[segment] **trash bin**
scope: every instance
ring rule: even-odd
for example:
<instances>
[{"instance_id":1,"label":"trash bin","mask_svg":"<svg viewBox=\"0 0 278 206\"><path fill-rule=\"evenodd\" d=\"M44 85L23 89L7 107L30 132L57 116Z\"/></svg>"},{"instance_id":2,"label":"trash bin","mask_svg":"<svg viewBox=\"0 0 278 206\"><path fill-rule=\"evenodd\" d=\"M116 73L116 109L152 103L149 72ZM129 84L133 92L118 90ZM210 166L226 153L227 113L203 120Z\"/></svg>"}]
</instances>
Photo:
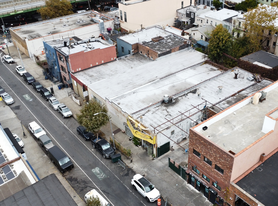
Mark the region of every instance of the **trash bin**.
<instances>
[{"instance_id":1,"label":"trash bin","mask_svg":"<svg viewBox=\"0 0 278 206\"><path fill-rule=\"evenodd\" d=\"M119 153L112 155L111 158L112 163L114 163L118 162L119 158L121 161L121 154Z\"/></svg>"}]
</instances>

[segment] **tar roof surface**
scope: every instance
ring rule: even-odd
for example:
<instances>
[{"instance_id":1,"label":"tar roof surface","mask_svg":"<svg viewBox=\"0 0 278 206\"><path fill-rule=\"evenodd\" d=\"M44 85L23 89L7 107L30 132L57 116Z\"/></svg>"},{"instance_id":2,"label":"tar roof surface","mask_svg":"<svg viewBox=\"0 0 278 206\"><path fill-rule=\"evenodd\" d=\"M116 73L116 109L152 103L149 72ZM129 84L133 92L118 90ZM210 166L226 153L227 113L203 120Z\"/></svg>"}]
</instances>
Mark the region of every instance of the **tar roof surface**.
<instances>
[{"instance_id":1,"label":"tar roof surface","mask_svg":"<svg viewBox=\"0 0 278 206\"><path fill-rule=\"evenodd\" d=\"M256 199L262 203L267 206L277 206L278 204L277 192L278 184L278 163L277 165L278 159L278 153L276 153L268 159L266 161L251 172L241 180L238 182L236 184Z\"/></svg>"},{"instance_id":2,"label":"tar roof surface","mask_svg":"<svg viewBox=\"0 0 278 206\"><path fill-rule=\"evenodd\" d=\"M77 205L62 185L54 173L42 179L36 183L22 190L0 202L0 206L55 206L75 206Z\"/></svg>"},{"instance_id":3,"label":"tar roof surface","mask_svg":"<svg viewBox=\"0 0 278 206\"><path fill-rule=\"evenodd\" d=\"M95 18L99 13L92 11L92 14L90 10L90 12L81 13L77 13L53 19L25 25L14 27L10 29L14 31L14 32L18 34L21 38L33 39L42 37L54 34L72 30L90 25L95 24L99 24L89 20L92 18ZM112 20L107 17L100 15L100 18L104 21L105 21ZM91 18L87 18L90 16Z\"/></svg>"},{"instance_id":4,"label":"tar roof surface","mask_svg":"<svg viewBox=\"0 0 278 206\"><path fill-rule=\"evenodd\" d=\"M260 138L266 134L262 130L263 125L266 114L271 111L277 107L278 91L278 86L267 93L266 100L256 105L249 103L236 110L232 113L209 125L207 130L200 129L200 127L206 126L205 123L201 125L197 128L198 132L211 141L226 151L233 151L234 153L238 153L253 143Z\"/></svg>"},{"instance_id":5,"label":"tar roof surface","mask_svg":"<svg viewBox=\"0 0 278 206\"><path fill-rule=\"evenodd\" d=\"M257 62L258 62L273 68L274 67L278 66L278 57L275 55L262 50L255 52L251 54L247 55L243 57L241 57L242 60L247 61L252 63Z\"/></svg>"}]
</instances>

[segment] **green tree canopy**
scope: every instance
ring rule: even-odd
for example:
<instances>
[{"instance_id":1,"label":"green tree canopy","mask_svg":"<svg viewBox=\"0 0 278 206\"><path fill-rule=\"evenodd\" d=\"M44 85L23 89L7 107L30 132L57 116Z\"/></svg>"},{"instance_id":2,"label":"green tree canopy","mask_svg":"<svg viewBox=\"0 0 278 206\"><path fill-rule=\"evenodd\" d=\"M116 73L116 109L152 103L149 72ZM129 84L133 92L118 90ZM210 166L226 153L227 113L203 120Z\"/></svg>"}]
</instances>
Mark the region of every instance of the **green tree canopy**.
<instances>
[{"instance_id":1,"label":"green tree canopy","mask_svg":"<svg viewBox=\"0 0 278 206\"><path fill-rule=\"evenodd\" d=\"M42 19L50 19L62 16L68 15L73 13L72 8L72 4L67 0L47 0L46 2L46 6L39 9L37 12L41 14Z\"/></svg>"},{"instance_id":2,"label":"green tree canopy","mask_svg":"<svg viewBox=\"0 0 278 206\"><path fill-rule=\"evenodd\" d=\"M235 9L236 10L238 11L241 10L246 12L248 9L252 9L257 7L258 3L257 4L257 0L246 0L238 4L236 4Z\"/></svg>"},{"instance_id":3,"label":"green tree canopy","mask_svg":"<svg viewBox=\"0 0 278 206\"><path fill-rule=\"evenodd\" d=\"M94 100L90 100L89 103L84 106L81 110L81 114L79 115L77 115L77 121L88 130L88 131L97 133L102 126L106 124L109 120L109 118L107 114L107 109Z\"/></svg>"},{"instance_id":4,"label":"green tree canopy","mask_svg":"<svg viewBox=\"0 0 278 206\"><path fill-rule=\"evenodd\" d=\"M212 61L217 62L221 62L223 54L224 53L228 53L230 46L231 48L232 39L231 35L228 31L228 30L224 28L222 24L220 24L212 31L211 38L209 41L208 50L208 56Z\"/></svg>"},{"instance_id":5,"label":"green tree canopy","mask_svg":"<svg viewBox=\"0 0 278 206\"><path fill-rule=\"evenodd\" d=\"M220 0L213 0L212 2L213 6L218 10L221 6L222 8L222 4L224 3L220 2Z\"/></svg>"},{"instance_id":6,"label":"green tree canopy","mask_svg":"<svg viewBox=\"0 0 278 206\"><path fill-rule=\"evenodd\" d=\"M250 41L253 47L253 52L257 51L261 49L261 44L263 44L265 40L270 40L271 36L277 31L275 24L278 17L278 11L277 6L273 6L263 5L259 4L256 8L251 10L248 9L248 13L244 14L245 21L244 26L246 30L246 36L250 38ZM270 31L270 36L269 34Z\"/></svg>"},{"instance_id":7,"label":"green tree canopy","mask_svg":"<svg viewBox=\"0 0 278 206\"><path fill-rule=\"evenodd\" d=\"M244 36L242 37L237 38L232 42L232 46L229 54L235 58L239 58L243 56L247 55L253 52L253 48L251 42L250 43L250 38L246 36Z\"/></svg>"},{"instance_id":8,"label":"green tree canopy","mask_svg":"<svg viewBox=\"0 0 278 206\"><path fill-rule=\"evenodd\" d=\"M98 197L92 197L94 198L90 198L88 201L87 199L86 206L103 206L100 201Z\"/></svg>"}]
</instances>

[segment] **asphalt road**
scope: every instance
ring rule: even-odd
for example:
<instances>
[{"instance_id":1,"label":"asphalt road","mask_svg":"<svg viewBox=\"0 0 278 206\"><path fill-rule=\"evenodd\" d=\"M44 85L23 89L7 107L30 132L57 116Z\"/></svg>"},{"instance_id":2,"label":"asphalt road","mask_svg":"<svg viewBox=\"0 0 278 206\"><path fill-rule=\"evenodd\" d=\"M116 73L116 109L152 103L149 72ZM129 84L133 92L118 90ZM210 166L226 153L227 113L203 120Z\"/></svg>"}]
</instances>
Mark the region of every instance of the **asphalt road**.
<instances>
[{"instance_id":1,"label":"asphalt road","mask_svg":"<svg viewBox=\"0 0 278 206\"><path fill-rule=\"evenodd\" d=\"M15 102L11 107L11 108L21 121L26 128L31 121L35 121L43 127L52 139L56 145L63 149L72 160L74 162L75 168L66 174L65 177L79 195L82 198L86 192L93 188L98 189L112 205L127 206L156 205L156 203L149 203L136 191L131 187L130 180L135 173L130 169L128 168L124 170L115 163L113 163L109 160L103 159L97 151L93 150L90 142L85 142L76 132L76 128L78 124L75 119L71 118L67 119L63 119L59 113L53 110L41 96L33 90L32 86L27 84L15 71L15 64L10 65L0 62L0 85L14 98Z\"/></svg>"}]
</instances>

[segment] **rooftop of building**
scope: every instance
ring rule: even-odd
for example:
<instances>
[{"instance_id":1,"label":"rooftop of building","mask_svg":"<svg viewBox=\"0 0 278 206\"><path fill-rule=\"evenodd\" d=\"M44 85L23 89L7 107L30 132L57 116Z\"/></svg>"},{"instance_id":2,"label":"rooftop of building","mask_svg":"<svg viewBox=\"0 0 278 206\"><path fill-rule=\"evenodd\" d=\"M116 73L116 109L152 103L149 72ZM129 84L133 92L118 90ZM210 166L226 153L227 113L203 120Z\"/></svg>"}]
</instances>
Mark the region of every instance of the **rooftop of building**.
<instances>
[{"instance_id":1,"label":"rooftop of building","mask_svg":"<svg viewBox=\"0 0 278 206\"><path fill-rule=\"evenodd\" d=\"M182 34L182 30L171 26L167 26L166 25L165 30L174 34L187 40L189 39L189 35L185 34L184 36L180 35Z\"/></svg>"},{"instance_id":2,"label":"rooftop of building","mask_svg":"<svg viewBox=\"0 0 278 206\"><path fill-rule=\"evenodd\" d=\"M121 4L126 5L130 5L145 2L143 1L148 1L146 0L123 0L118 2Z\"/></svg>"},{"instance_id":3,"label":"rooftop of building","mask_svg":"<svg viewBox=\"0 0 278 206\"><path fill-rule=\"evenodd\" d=\"M119 58L118 61L111 62L103 65L74 74L77 78L98 94L103 98L107 98L111 100L115 99L116 97L133 91L141 87L158 81L159 83L164 77L177 72L193 65L202 63L205 59L203 54L192 49L185 49L161 57L153 61L139 54L132 55ZM133 109L132 104L129 105L132 107L127 110L130 112L137 111L136 104L135 104ZM113 87L109 86L113 83Z\"/></svg>"},{"instance_id":4,"label":"rooftop of building","mask_svg":"<svg viewBox=\"0 0 278 206\"><path fill-rule=\"evenodd\" d=\"M46 43L52 46L57 48L64 53L68 55L71 54L78 53L84 51L88 51L96 49L102 49L114 46L103 40L99 37L100 38L92 38L84 40L77 41L73 38L69 39L70 38L64 39L60 39L48 41L46 41ZM66 43L66 47L65 45Z\"/></svg>"},{"instance_id":5,"label":"rooftop of building","mask_svg":"<svg viewBox=\"0 0 278 206\"><path fill-rule=\"evenodd\" d=\"M270 69L275 67L278 66L278 57L275 55L262 50L255 52L251 54L247 55L243 57L241 57L242 60L247 61L252 63L263 67L268 68Z\"/></svg>"},{"instance_id":6,"label":"rooftop of building","mask_svg":"<svg viewBox=\"0 0 278 206\"><path fill-rule=\"evenodd\" d=\"M223 8L223 9L216 11L218 10L214 10L211 12L205 13L205 17L208 18L210 18L218 20L223 21L232 17L236 16L240 14L238 11L231 10L229 9Z\"/></svg>"},{"instance_id":7,"label":"rooftop of building","mask_svg":"<svg viewBox=\"0 0 278 206\"><path fill-rule=\"evenodd\" d=\"M214 26L210 25L203 25L205 26L198 27L194 27L188 30L195 31L196 31L196 30L203 34L204 35L208 37L209 37L212 32L215 28Z\"/></svg>"},{"instance_id":8,"label":"rooftop of building","mask_svg":"<svg viewBox=\"0 0 278 206\"><path fill-rule=\"evenodd\" d=\"M259 102L257 105L252 103L253 96L250 96L241 102L232 106L217 116L212 118L200 125L194 128L198 132L204 137L211 141L227 152L231 151L236 154L238 153L265 135L262 131L265 115L277 107L278 89L278 83L276 82L270 87L264 89L265 92L267 92L266 98L263 102ZM237 85L234 84L233 87Z\"/></svg>"},{"instance_id":9,"label":"rooftop of building","mask_svg":"<svg viewBox=\"0 0 278 206\"><path fill-rule=\"evenodd\" d=\"M182 38L176 35L170 34L168 36L162 37L156 37L157 41L155 40L146 42L142 42L142 46L143 45L158 53L159 54L166 52L172 49L176 48L185 44L185 42L184 38Z\"/></svg>"},{"instance_id":10,"label":"rooftop of building","mask_svg":"<svg viewBox=\"0 0 278 206\"><path fill-rule=\"evenodd\" d=\"M177 10L178 13L185 14L188 12L186 11L191 11L197 13L195 14L200 14L205 12L211 10L211 8L205 5L191 5L186 7L185 7Z\"/></svg>"},{"instance_id":11,"label":"rooftop of building","mask_svg":"<svg viewBox=\"0 0 278 206\"><path fill-rule=\"evenodd\" d=\"M104 22L113 20L95 11L87 11L89 12L77 13L61 17L34 23L19 26L11 28L12 32L13 31L19 36L23 39L32 39L39 38L51 35L70 31L87 26L95 24L98 24L98 22L102 21Z\"/></svg>"},{"instance_id":12,"label":"rooftop of building","mask_svg":"<svg viewBox=\"0 0 278 206\"><path fill-rule=\"evenodd\" d=\"M55 174L52 174L42 179L36 183L22 190L0 202L0 206L12 206L10 205L17 206L39 206L37 205L44 206L48 205L63 206L75 206L77 205L66 190L58 179Z\"/></svg>"},{"instance_id":13,"label":"rooftop of building","mask_svg":"<svg viewBox=\"0 0 278 206\"><path fill-rule=\"evenodd\" d=\"M236 184L256 199L262 203L262 204L271 206L272 205L278 205L277 191L278 183L278 163L277 165L278 157L278 153L276 153L273 155L262 164L260 165L238 182ZM262 181L257 181L260 180Z\"/></svg>"},{"instance_id":14,"label":"rooftop of building","mask_svg":"<svg viewBox=\"0 0 278 206\"><path fill-rule=\"evenodd\" d=\"M118 38L130 44L140 43L144 42L148 42L152 40L152 38L159 37L159 36L164 37L171 35L172 33L169 32L157 26L152 27L148 28L135 33L132 33Z\"/></svg>"}]
</instances>

